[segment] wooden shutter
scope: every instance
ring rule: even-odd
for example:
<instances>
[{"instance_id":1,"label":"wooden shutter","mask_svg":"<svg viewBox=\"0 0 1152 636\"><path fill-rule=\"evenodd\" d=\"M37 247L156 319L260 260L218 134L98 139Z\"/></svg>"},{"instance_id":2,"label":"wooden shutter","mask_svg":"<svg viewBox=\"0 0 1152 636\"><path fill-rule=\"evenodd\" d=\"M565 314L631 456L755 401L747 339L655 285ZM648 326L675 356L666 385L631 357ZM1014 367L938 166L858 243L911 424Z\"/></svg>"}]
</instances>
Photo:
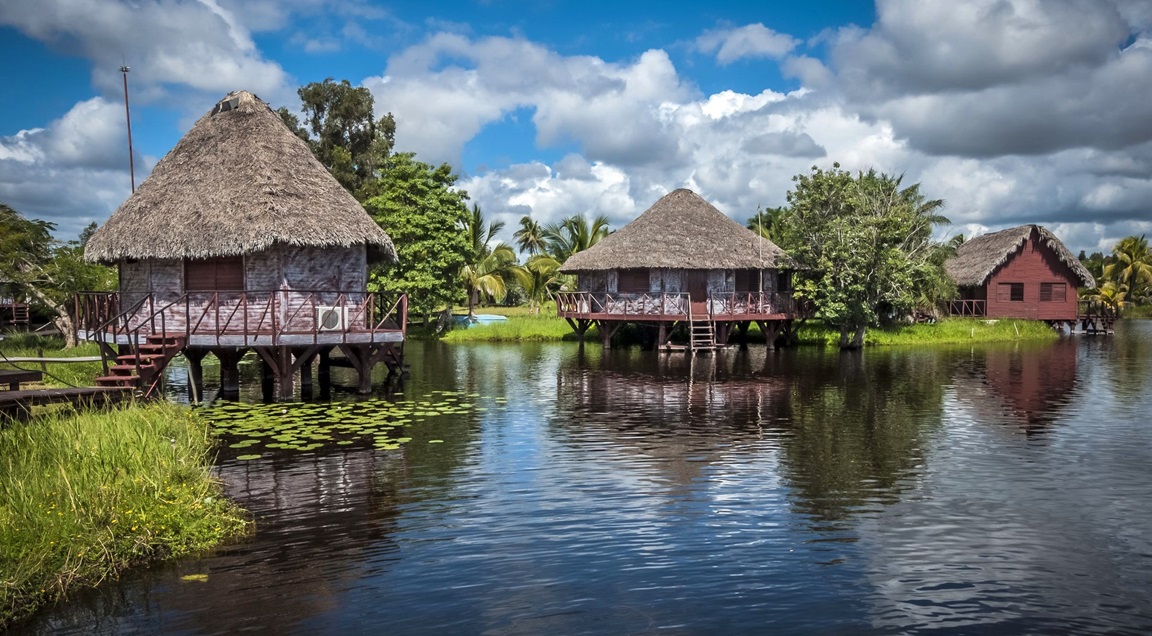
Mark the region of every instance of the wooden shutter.
<instances>
[{"instance_id":1,"label":"wooden shutter","mask_svg":"<svg viewBox=\"0 0 1152 636\"><path fill-rule=\"evenodd\" d=\"M243 258L239 256L204 259L190 259L185 262L185 291L239 291L244 289L244 279Z\"/></svg>"},{"instance_id":2,"label":"wooden shutter","mask_svg":"<svg viewBox=\"0 0 1152 636\"><path fill-rule=\"evenodd\" d=\"M999 302L1022 302L1024 299L1024 283L999 283L997 286L997 293L996 300Z\"/></svg>"},{"instance_id":3,"label":"wooden shutter","mask_svg":"<svg viewBox=\"0 0 1152 636\"><path fill-rule=\"evenodd\" d=\"M617 288L620 293L646 293L650 291L649 274L649 269L630 269L619 271L619 275Z\"/></svg>"},{"instance_id":4,"label":"wooden shutter","mask_svg":"<svg viewBox=\"0 0 1152 636\"><path fill-rule=\"evenodd\" d=\"M1040 302L1065 302L1067 297L1067 288L1066 283L1041 283L1040 288Z\"/></svg>"}]
</instances>

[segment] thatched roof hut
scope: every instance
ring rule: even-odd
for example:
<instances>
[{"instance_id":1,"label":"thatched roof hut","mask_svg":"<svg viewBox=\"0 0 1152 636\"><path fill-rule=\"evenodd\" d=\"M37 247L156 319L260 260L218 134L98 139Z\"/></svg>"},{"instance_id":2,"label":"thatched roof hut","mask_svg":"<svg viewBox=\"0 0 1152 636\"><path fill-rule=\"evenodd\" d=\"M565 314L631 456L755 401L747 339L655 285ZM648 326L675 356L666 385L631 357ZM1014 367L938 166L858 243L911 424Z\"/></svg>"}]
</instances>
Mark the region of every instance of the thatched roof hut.
<instances>
[{"instance_id":1,"label":"thatched roof hut","mask_svg":"<svg viewBox=\"0 0 1152 636\"><path fill-rule=\"evenodd\" d=\"M1039 225L1029 224L979 236L965 242L945 264L945 269L957 285L963 287L984 286L996 270L1005 264L1035 232L1037 241L1052 251L1058 261L1068 267L1083 286L1090 288L1096 287L1094 277L1054 234Z\"/></svg>"},{"instance_id":2,"label":"thatched roof hut","mask_svg":"<svg viewBox=\"0 0 1152 636\"><path fill-rule=\"evenodd\" d=\"M795 268L793 260L776 245L732 220L700 196L688 189L678 189L661 198L639 217L590 248L571 256L559 270L566 273L647 268L702 270Z\"/></svg>"},{"instance_id":3,"label":"thatched roof hut","mask_svg":"<svg viewBox=\"0 0 1152 636\"><path fill-rule=\"evenodd\" d=\"M316 247L348 247L366 244L371 260L396 261L396 253L390 237L369 217L357 200L319 163L305 143L291 132L271 108L252 93L238 91L230 93L197 123L159 163L139 188L88 241L84 255L92 261L113 262L122 259L199 259L234 256L265 250L277 244Z\"/></svg>"}]
</instances>

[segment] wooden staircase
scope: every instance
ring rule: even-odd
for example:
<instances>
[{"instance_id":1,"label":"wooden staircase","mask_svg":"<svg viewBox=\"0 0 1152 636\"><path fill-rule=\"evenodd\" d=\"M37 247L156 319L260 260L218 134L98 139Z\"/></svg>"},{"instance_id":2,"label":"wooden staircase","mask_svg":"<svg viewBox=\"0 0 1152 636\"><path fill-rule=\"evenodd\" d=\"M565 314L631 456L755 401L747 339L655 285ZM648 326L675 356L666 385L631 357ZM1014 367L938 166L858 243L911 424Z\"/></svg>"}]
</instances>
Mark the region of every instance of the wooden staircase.
<instances>
[{"instance_id":1,"label":"wooden staircase","mask_svg":"<svg viewBox=\"0 0 1152 636\"><path fill-rule=\"evenodd\" d=\"M705 320L697 321L693 320L690 323L689 347L691 352L714 350L717 346L715 340L714 326L712 320Z\"/></svg>"},{"instance_id":2,"label":"wooden staircase","mask_svg":"<svg viewBox=\"0 0 1152 636\"><path fill-rule=\"evenodd\" d=\"M171 359L181 351L185 344L184 338L157 334L145 336L145 341L132 349L131 345L125 347L113 358L105 354L105 366L109 375L96 377L97 386L114 387L127 387L142 391L147 398L157 385L160 375Z\"/></svg>"}]
</instances>

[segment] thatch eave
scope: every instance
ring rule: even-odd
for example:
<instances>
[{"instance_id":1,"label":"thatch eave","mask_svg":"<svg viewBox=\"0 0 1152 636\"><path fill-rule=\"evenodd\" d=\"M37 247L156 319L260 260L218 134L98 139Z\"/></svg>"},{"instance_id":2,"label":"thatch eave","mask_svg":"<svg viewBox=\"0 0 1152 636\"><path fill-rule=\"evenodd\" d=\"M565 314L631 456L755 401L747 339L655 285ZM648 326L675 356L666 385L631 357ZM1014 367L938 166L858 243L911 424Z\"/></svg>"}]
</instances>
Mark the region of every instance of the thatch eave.
<instances>
[{"instance_id":1,"label":"thatch eave","mask_svg":"<svg viewBox=\"0 0 1152 636\"><path fill-rule=\"evenodd\" d=\"M646 268L652 269L715 270L746 269L797 269L795 261L775 244L732 220L694 192L680 188L663 197L636 219L590 248L568 258L559 270L563 273L574 273Z\"/></svg>"},{"instance_id":2,"label":"thatch eave","mask_svg":"<svg viewBox=\"0 0 1152 636\"><path fill-rule=\"evenodd\" d=\"M269 106L254 95L243 91L230 93L196 124L156 166L149 177L89 239L84 253L87 260L110 263L125 259L176 259L232 256L272 249L278 245L325 247L366 246L371 259L394 262L397 254L390 238L371 218L356 199L316 160L308 146L291 132Z\"/></svg>"}]
</instances>

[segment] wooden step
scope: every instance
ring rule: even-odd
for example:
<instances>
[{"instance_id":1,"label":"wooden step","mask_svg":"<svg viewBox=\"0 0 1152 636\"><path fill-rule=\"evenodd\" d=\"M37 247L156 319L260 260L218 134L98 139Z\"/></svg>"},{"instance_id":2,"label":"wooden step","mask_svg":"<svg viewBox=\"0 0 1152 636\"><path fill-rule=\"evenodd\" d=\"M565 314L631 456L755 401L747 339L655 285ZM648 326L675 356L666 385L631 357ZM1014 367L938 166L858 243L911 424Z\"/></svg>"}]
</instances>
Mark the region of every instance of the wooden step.
<instances>
[{"instance_id":1,"label":"wooden step","mask_svg":"<svg viewBox=\"0 0 1152 636\"><path fill-rule=\"evenodd\" d=\"M117 364L109 367L109 370L113 372L114 375L124 375L124 373L117 373L120 372L125 372L129 374L133 373L137 370L137 366L134 364ZM147 373L157 369L156 365L152 364L141 364L139 367L141 374Z\"/></svg>"},{"instance_id":2,"label":"wooden step","mask_svg":"<svg viewBox=\"0 0 1152 636\"><path fill-rule=\"evenodd\" d=\"M138 356L142 367L147 364L152 364L157 360L165 359L167 356L163 354L154 353L146 354L143 353ZM137 356L133 354L117 355L116 360L121 363L130 363L134 365L137 358Z\"/></svg>"},{"instance_id":3,"label":"wooden step","mask_svg":"<svg viewBox=\"0 0 1152 636\"><path fill-rule=\"evenodd\" d=\"M130 375L126 376L103 376L95 378L95 381L98 386L110 386L133 387L139 387L140 376Z\"/></svg>"}]
</instances>

